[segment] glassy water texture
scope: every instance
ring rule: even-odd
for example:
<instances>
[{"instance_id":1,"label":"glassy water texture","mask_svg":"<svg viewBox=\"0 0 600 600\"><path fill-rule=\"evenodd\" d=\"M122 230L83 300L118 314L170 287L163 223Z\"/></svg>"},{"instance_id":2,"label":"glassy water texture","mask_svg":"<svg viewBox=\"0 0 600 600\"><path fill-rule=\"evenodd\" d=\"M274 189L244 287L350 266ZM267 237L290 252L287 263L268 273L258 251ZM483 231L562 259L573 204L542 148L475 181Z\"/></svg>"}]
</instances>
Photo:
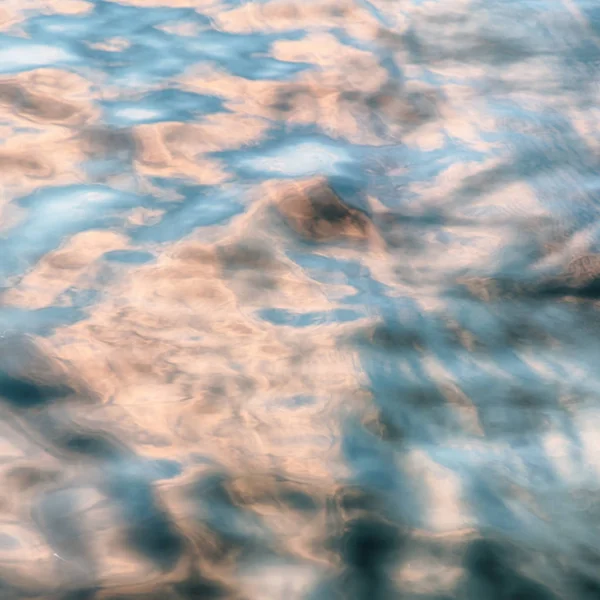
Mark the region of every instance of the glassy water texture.
<instances>
[{"instance_id":1,"label":"glassy water texture","mask_svg":"<svg viewBox=\"0 0 600 600\"><path fill-rule=\"evenodd\" d=\"M595 0L229 0L3 0L0 9L0 598L53 600L332 599L592 600L600 597L600 380L600 179L600 8Z\"/></svg>"}]
</instances>

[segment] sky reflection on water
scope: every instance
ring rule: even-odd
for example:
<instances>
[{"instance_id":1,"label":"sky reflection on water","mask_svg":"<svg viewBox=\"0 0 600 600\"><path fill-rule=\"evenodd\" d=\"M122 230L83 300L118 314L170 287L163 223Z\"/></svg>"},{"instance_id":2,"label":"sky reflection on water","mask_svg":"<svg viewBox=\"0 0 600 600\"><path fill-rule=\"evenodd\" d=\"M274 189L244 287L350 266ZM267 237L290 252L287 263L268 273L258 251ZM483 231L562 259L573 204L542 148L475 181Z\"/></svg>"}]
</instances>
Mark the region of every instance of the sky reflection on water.
<instances>
[{"instance_id":1,"label":"sky reflection on water","mask_svg":"<svg viewBox=\"0 0 600 600\"><path fill-rule=\"evenodd\" d=\"M5 600L146 600L239 599L590 600L600 597L600 461L597 357L600 353L598 225L600 11L591 0L528 1L524 0L262 0L3 0L0 10L0 595Z\"/></svg>"}]
</instances>

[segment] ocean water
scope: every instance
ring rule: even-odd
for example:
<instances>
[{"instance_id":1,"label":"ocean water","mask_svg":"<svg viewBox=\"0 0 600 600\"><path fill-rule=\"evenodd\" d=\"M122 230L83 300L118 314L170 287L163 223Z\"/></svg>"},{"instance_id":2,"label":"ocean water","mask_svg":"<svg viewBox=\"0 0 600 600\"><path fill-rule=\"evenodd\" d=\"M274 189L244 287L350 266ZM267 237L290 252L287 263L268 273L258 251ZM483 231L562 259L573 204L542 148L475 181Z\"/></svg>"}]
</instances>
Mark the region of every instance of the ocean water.
<instances>
[{"instance_id":1,"label":"ocean water","mask_svg":"<svg viewBox=\"0 0 600 600\"><path fill-rule=\"evenodd\" d=\"M1 0L0 5L0 600L596 600L600 592L600 3L592 0Z\"/></svg>"}]
</instances>

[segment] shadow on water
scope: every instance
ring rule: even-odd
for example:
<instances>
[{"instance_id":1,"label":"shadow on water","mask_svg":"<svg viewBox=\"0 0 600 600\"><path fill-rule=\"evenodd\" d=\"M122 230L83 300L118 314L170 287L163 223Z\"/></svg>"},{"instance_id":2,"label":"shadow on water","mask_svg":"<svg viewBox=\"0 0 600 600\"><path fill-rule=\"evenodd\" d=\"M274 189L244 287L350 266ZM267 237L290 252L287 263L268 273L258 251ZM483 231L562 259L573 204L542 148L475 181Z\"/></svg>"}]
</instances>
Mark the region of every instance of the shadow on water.
<instances>
[{"instance_id":1,"label":"shadow on water","mask_svg":"<svg viewBox=\"0 0 600 600\"><path fill-rule=\"evenodd\" d=\"M35 343L31 338L15 335L0 338L0 395L5 402L15 409L22 410L46 405L74 394L74 390L69 384L68 379L60 367L52 362Z\"/></svg>"}]
</instances>

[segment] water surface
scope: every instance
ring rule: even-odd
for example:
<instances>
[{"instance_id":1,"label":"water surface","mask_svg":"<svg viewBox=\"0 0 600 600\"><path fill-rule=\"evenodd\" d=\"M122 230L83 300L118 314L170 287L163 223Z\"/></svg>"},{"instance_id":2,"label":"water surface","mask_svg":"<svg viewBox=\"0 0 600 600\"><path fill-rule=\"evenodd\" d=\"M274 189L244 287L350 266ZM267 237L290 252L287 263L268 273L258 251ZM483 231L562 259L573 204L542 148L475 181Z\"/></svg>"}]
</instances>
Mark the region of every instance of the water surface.
<instances>
[{"instance_id":1,"label":"water surface","mask_svg":"<svg viewBox=\"0 0 600 600\"><path fill-rule=\"evenodd\" d=\"M600 291L600 10L594 0L88 0L3 0L0 9L0 592L2 600L198 600L360 600L592 600L600 597L599 295Z\"/></svg>"}]
</instances>

